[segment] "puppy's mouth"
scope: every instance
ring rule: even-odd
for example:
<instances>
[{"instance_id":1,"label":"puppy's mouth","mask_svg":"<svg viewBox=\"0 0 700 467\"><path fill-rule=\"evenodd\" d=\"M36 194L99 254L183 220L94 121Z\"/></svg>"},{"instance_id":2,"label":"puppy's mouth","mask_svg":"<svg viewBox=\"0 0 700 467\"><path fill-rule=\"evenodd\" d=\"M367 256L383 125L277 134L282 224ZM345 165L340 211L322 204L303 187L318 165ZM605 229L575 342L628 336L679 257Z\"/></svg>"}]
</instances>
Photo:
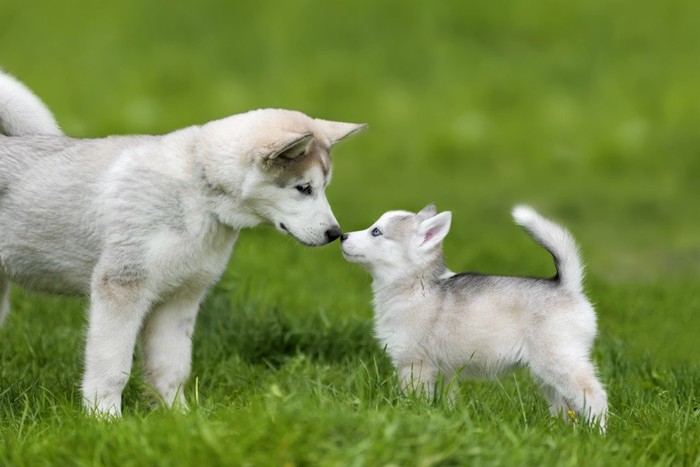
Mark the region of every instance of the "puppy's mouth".
<instances>
[{"instance_id":1,"label":"puppy's mouth","mask_svg":"<svg viewBox=\"0 0 700 467\"><path fill-rule=\"evenodd\" d=\"M358 254L353 254L349 253L344 250L342 250L342 252L343 256L349 259L359 259L364 258L364 255Z\"/></svg>"}]
</instances>

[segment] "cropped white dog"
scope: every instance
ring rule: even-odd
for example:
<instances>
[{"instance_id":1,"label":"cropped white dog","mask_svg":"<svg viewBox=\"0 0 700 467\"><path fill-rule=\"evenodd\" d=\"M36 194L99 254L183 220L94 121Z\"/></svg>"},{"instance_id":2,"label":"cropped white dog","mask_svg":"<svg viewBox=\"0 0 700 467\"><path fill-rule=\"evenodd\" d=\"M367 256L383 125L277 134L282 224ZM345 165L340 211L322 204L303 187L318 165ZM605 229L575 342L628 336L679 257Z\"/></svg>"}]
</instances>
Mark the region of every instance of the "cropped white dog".
<instances>
[{"instance_id":1,"label":"cropped white dog","mask_svg":"<svg viewBox=\"0 0 700 467\"><path fill-rule=\"evenodd\" d=\"M480 275L469 273L454 274L445 267L441 244L450 229L451 212L437 213L433 204L416 214L403 211L387 212L367 230L349 233L341 237L343 253L346 259L364 266L372 274L375 311L375 332L400 374L403 387L425 391L432 397L437 374L494 377L513 366L526 365L543 388L553 415L575 410L589 420L596 420L604 430L608 399L590 358L590 351L596 332L596 316L582 289L583 270L574 238L564 228L542 217L529 207L516 207L513 212L514 220L554 256L558 274L552 279Z\"/></svg>"},{"instance_id":2,"label":"cropped white dog","mask_svg":"<svg viewBox=\"0 0 700 467\"><path fill-rule=\"evenodd\" d=\"M6 136L0 135L0 323L9 312L9 281L39 290L64 294L89 294L90 306L83 387L84 405L101 413L120 414L122 391L129 377L135 343L141 331L147 379L167 403L183 403L182 386L190 374L191 336L200 302L225 269L240 229L268 222L305 245L320 246L335 240L342 234L324 193L331 178L330 148L339 141L363 129L364 125L313 119L299 112L276 109L257 110L158 136L122 136L97 139L73 139L63 135L46 106L20 82L0 72L0 124Z\"/></svg>"}]
</instances>

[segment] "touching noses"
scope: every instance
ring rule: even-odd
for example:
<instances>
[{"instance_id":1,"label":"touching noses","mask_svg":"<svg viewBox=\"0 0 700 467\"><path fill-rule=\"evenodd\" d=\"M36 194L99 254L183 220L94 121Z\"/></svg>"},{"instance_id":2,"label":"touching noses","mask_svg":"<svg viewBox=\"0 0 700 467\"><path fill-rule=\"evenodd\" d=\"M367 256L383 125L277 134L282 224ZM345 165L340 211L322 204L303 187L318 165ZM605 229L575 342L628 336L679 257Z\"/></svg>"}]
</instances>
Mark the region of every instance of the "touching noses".
<instances>
[{"instance_id":1,"label":"touching noses","mask_svg":"<svg viewBox=\"0 0 700 467\"><path fill-rule=\"evenodd\" d=\"M330 229L325 231L325 235L328 242L330 243L339 238L343 235L341 230L339 226L336 225L331 228Z\"/></svg>"}]
</instances>

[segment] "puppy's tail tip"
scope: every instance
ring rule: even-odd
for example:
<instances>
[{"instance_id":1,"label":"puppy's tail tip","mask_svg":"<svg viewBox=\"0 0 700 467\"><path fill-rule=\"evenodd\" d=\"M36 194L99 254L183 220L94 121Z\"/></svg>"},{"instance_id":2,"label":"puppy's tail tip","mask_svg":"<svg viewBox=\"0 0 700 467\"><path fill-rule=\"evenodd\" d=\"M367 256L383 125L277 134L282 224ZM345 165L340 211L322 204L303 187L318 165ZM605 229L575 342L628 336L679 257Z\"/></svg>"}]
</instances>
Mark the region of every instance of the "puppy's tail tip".
<instances>
[{"instance_id":1,"label":"puppy's tail tip","mask_svg":"<svg viewBox=\"0 0 700 467\"><path fill-rule=\"evenodd\" d=\"M522 204L523 205L517 205L513 208L512 212L512 216L516 223L522 226L527 224L539 216L535 210L531 206Z\"/></svg>"},{"instance_id":2,"label":"puppy's tail tip","mask_svg":"<svg viewBox=\"0 0 700 467\"><path fill-rule=\"evenodd\" d=\"M0 69L0 132L8 136L43 135L63 135L51 112L41 99L37 96L23 83Z\"/></svg>"}]
</instances>

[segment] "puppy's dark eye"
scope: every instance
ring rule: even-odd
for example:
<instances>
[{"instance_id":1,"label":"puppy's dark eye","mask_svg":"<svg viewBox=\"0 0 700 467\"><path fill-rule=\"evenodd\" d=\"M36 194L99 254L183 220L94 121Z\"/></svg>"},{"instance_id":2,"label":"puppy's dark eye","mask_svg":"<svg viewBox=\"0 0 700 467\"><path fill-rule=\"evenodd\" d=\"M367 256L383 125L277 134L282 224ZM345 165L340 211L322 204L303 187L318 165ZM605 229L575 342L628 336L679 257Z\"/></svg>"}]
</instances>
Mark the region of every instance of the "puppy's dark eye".
<instances>
[{"instance_id":1,"label":"puppy's dark eye","mask_svg":"<svg viewBox=\"0 0 700 467\"><path fill-rule=\"evenodd\" d=\"M305 184L303 185L299 185L295 186L295 189L299 192L305 195L311 195L312 193L312 189L310 185L311 184Z\"/></svg>"},{"instance_id":2,"label":"puppy's dark eye","mask_svg":"<svg viewBox=\"0 0 700 467\"><path fill-rule=\"evenodd\" d=\"M375 228L370 231L372 232L370 232L373 237L377 237L382 235L382 233L379 229L375 227Z\"/></svg>"}]
</instances>

